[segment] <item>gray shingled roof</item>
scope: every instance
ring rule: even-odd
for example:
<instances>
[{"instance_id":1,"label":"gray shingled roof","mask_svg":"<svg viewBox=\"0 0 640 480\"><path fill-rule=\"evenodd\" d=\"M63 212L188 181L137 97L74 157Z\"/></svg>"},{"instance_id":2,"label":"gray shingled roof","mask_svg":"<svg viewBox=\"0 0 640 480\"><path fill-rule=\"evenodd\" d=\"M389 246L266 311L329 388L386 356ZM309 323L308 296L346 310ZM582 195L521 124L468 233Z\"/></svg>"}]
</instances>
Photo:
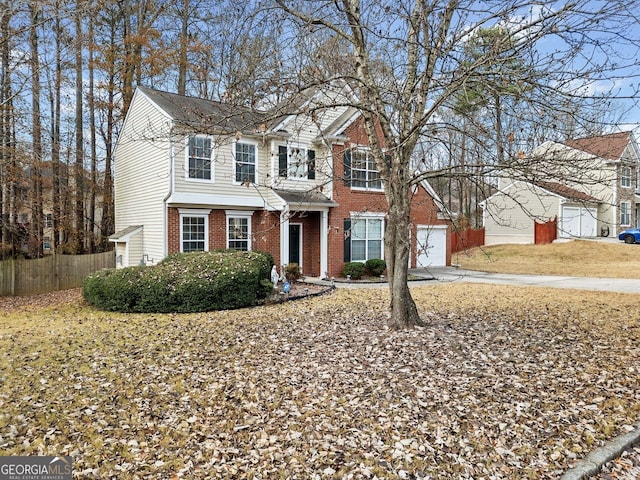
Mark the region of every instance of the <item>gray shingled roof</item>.
<instances>
[{"instance_id":1,"label":"gray shingled roof","mask_svg":"<svg viewBox=\"0 0 640 480\"><path fill-rule=\"evenodd\" d=\"M250 133L255 133L269 127L274 121L268 113L229 104L161 91L139 86L137 88L147 96L169 115L173 118L176 123L192 126L197 126L209 128L214 128L222 133L233 133L237 132Z\"/></svg>"}]
</instances>

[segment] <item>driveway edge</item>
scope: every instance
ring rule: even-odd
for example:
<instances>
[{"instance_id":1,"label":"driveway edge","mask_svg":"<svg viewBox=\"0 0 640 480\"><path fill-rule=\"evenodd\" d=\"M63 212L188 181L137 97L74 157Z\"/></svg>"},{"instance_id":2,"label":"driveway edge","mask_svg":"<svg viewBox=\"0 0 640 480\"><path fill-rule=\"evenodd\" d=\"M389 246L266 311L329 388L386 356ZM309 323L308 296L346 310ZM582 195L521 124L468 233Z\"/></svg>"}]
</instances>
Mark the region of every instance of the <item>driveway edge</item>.
<instances>
[{"instance_id":1,"label":"driveway edge","mask_svg":"<svg viewBox=\"0 0 640 480\"><path fill-rule=\"evenodd\" d=\"M591 452L588 456L581 460L571 469L564 473L560 480L582 480L587 479L599 472L604 464L620 456L622 452L640 442L640 426L626 434L622 435L615 438L603 446Z\"/></svg>"}]
</instances>

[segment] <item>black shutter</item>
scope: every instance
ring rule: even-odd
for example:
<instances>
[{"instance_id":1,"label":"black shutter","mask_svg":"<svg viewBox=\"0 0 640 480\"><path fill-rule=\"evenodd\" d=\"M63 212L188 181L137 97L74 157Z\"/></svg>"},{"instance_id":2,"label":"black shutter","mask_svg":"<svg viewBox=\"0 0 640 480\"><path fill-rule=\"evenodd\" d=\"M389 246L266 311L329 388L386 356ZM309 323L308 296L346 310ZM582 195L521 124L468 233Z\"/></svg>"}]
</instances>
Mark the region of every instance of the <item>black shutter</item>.
<instances>
[{"instance_id":1,"label":"black shutter","mask_svg":"<svg viewBox=\"0 0 640 480\"><path fill-rule=\"evenodd\" d=\"M308 174L307 178L312 180L316 178L315 171L315 151L313 150L308 150L307 153L308 170Z\"/></svg>"},{"instance_id":2,"label":"black shutter","mask_svg":"<svg viewBox=\"0 0 640 480\"><path fill-rule=\"evenodd\" d=\"M344 175L343 180L345 185L350 186L351 184L351 151L349 150L345 150L344 155Z\"/></svg>"},{"instance_id":3,"label":"black shutter","mask_svg":"<svg viewBox=\"0 0 640 480\"><path fill-rule=\"evenodd\" d=\"M351 219L347 217L344 221L344 262L351 262Z\"/></svg>"},{"instance_id":4,"label":"black shutter","mask_svg":"<svg viewBox=\"0 0 640 480\"><path fill-rule=\"evenodd\" d=\"M287 146L279 146L278 161L278 168L280 177L287 177L288 162L287 153Z\"/></svg>"}]
</instances>

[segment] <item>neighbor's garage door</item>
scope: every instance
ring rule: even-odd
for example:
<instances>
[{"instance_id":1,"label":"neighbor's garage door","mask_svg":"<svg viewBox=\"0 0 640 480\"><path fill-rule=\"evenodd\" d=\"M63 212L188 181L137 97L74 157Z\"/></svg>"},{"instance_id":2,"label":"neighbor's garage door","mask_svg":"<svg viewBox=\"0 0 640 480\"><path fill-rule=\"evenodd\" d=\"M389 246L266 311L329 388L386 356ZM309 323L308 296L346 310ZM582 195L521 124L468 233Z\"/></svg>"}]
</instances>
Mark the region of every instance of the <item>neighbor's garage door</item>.
<instances>
[{"instance_id":1,"label":"neighbor's garage door","mask_svg":"<svg viewBox=\"0 0 640 480\"><path fill-rule=\"evenodd\" d=\"M446 266L446 235L447 231L446 226L419 226L417 230L417 256L416 267L421 268L432 266Z\"/></svg>"},{"instance_id":2,"label":"neighbor's garage door","mask_svg":"<svg viewBox=\"0 0 640 480\"><path fill-rule=\"evenodd\" d=\"M563 237L596 237L596 217L597 213L596 209L577 206L562 206L562 213L560 235Z\"/></svg>"}]
</instances>

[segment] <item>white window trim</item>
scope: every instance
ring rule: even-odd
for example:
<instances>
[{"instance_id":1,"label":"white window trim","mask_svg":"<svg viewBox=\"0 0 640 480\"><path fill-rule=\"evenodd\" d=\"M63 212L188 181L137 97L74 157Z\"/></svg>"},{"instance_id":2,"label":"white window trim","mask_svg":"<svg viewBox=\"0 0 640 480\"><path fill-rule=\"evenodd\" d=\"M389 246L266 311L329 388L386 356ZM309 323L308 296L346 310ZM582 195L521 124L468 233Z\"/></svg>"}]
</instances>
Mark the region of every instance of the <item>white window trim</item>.
<instances>
[{"instance_id":1,"label":"white window trim","mask_svg":"<svg viewBox=\"0 0 640 480\"><path fill-rule=\"evenodd\" d=\"M308 152L309 148L305 145L303 146L299 145L295 146L292 144L280 144L287 147L287 176L279 178L285 178L292 181L308 181L308 173L309 169L308 160ZM290 153L293 149L300 149L303 153L303 161L306 162L306 174L303 176L290 176L291 164L289 163Z\"/></svg>"},{"instance_id":2,"label":"white window trim","mask_svg":"<svg viewBox=\"0 0 640 480\"><path fill-rule=\"evenodd\" d=\"M180 252L184 252L183 244L184 240L183 231L183 218L188 217L193 217L204 218L204 227L205 231L204 242L204 251L209 251L209 215L212 209L191 209L179 208L178 211L179 211L180 241Z\"/></svg>"},{"instance_id":3,"label":"white window trim","mask_svg":"<svg viewBox=\"0 0 640 480\"><path fill-rule=\"evenodd\" d=\"M380 188L370 187L357 187L353 186L353 170L354 172L353 163L353 152L357 151L366 153L368 155L372 155L371 149L368 147L355 145L351 149L352 154L351 159L351 167L350 165L351 173L350 186L351 190L357 191L374 192L384 192L384 188L382 184L382 179L380 179L381 186ZM374 170L368 170L365 171L370 172ZM362 171L362 169L358 169L356 170ZM375 170L379 174L379 170Z\"/></svg>"},{"instance_id":4,"label":"white window trim","mask_svg":"<svg viewBox=\"0 0 640 480\"><path fill-rule=\"evenodd\" d=\"M353 223L358 220L376 219L381 220L381 256L383 260L385 257L385 249L384 251L385 244L384 240L385 224L385 218L386 214L382 212L350 212L351 224L353 229ZM350 261L357 262L366 263L367 259L363 260L353 260ZM366 254L368 254L368 245L369 244L365 243L367 246L365 250ZM365 242L368 242L369 238L365 238ZM353 242L353 233L350 238Z\"/></svg>"},{"instance_id":5,"label":"white window trim","mask_svg":"<svg viewBox=\"0 0 640 480\"><path fill-rule=\"evenodd\" d=\"M229 249L229 218L247 218L247 251L252 251L252 218L254 211L238 210L225 210L226 220L225 218L226 240L226 248Z\"/></svg>"},{"instance_id":6,"label":"white window trim","mask_svg":"<svg viewBox=\"0 0 640 480\"><path fill-rule=\"evenodd\" d=\"M241 140L234 140L232 146L232 180L234 185L242 185L242 182L238 182L236 179L236 147L238 143L252 145L255 149L254 183L258 183L259 161L259 143L256 141L248 139L243 139Z\"/></svg>"},{"instance_id":7,"label":"white window trim","mask_svg":"<svg viewBox=\"0 0 640 480\"><path fill-rule=\"evenodd\" d=\"M623 227L630 226L631 224L631 202L629 201L624 201L620 202L620 226ZM623 222L622 216L624 210L622 205L626 205L628 207L627 212L628 218L628 222Z\"/></svg>"},{"instance_id":8,"label":"white window trim","mask_svg":"<svg viewBox=\"0 0 640 480\"><path fill-rule=\"evenodd\" d=\"M185 143L184 174L186 182L203 183L215 183L215 177L214 160L216 153L216 146L213 137L208 135L198 134L192 134L186 136ZM211 141L211 156L210 160L211 164L211 178L207 179L191 178L189 175L189 159L190 155L189 144L189 139L191 136L209 138Z\"/></svg>"},{"instance_id":9,"label":"white window trim","mask_svg":"<svg viewBox=\"0 0 640 480\"><path fill-rule=\"evenodd\" d=\"M622 188L632 188L632 168L629 166L621 166L620 177L620 184ZM628 175L624 174L625 169L628 170ZM629 181L625 182L625 180L626 179ZM627 184L624 183L629 183Z\"/></svg>"}]
</instances>

